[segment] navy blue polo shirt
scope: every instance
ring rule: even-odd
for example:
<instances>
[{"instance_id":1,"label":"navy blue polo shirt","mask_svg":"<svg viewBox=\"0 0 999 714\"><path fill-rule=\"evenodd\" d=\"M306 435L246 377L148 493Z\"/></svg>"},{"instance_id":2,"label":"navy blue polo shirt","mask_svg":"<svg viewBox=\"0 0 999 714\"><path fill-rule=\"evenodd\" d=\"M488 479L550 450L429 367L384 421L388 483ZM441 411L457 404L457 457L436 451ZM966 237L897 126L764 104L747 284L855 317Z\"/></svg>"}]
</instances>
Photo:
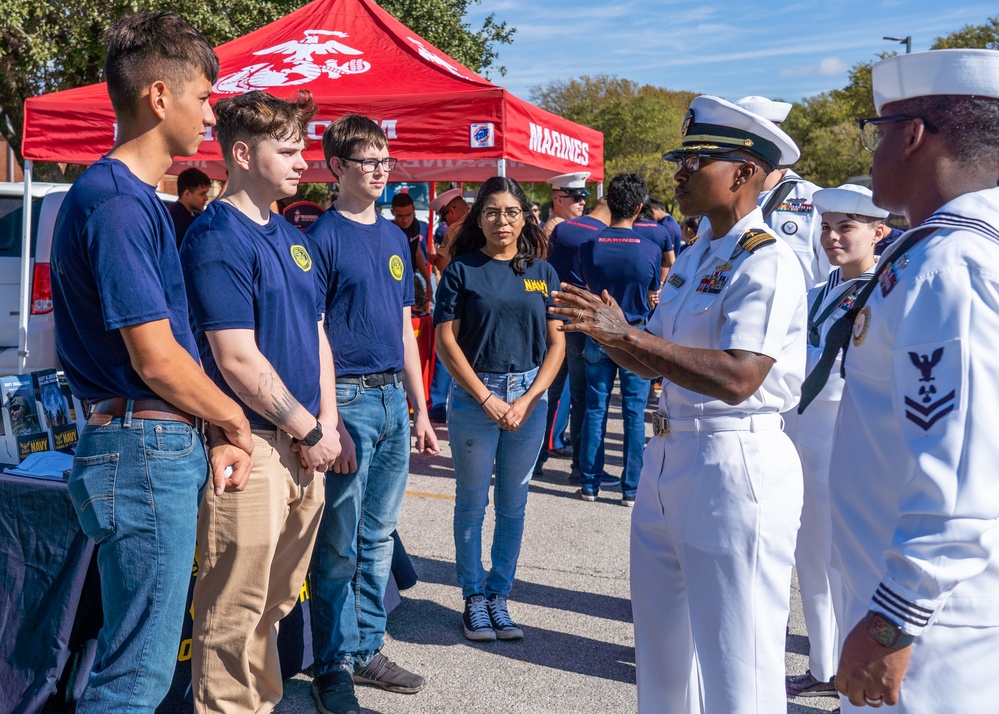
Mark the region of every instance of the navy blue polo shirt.
<instances>
[{"instance_id":1,"label":"navy blue polo shirt","mask_svg":"<svg viewBox=\"0 0 999 714\"><path fill-rule=\"evenodd\" d=\"M526 372L541 365L547 352L547 321L558 317L547 314L547 308L555 306L551 292L558 289L559 279L551 265L538 258L519 275L513 269L511 260L494 260L479 249L454 258L443 272L438 289L434 314L435 325L461 319L456 342L475 371L497 374Z\"/></svg>"},{"instance_id":2,"label":"navy blue polo shirt","mask_svg":"<svg viewBox=\"0 0 999 714\"><path fill-rule=\"evenodd\" d=\"M550 236L547 260L555 270L560 280L581 288L585 287L579 268L578 254L581 245L595 238L597 234L608 227L603 223L589 216L584 216L560 222L555 228Z\"/></svg>"},{"instance_id":3,"label":"navy blue polo shirt","mask_svg":"<svg viewBox=\"0 0 999 714\"><path fill-rule=\"evenodd\" d=\"M225 201L213 201L189 228L182 245L181 256L195 331L205 371L221 390L241 404L252 427L263 428L274 426L270 421L244 404L229 386L219 369L206 336L207 332L231 329L254 330L258 348L274 369L292 396L312 414L318 415L320 400L319 322L323 311L310 252L304 235L279 215L272 213L268 224L260 226Z\"/></svg>"},{"instance_id":4,"label":"navy blue polo shirt","mask_svg":"<svg viewBox=\"0 0 999 714\"><path fill-rule=\"evenodd\" d=\"M400 228L378 214L374 224L362 224L347 218L331 207L308 230L318 280L326 311L326 330L331 343L337 377L402 371L405 363L403 341L403 308L415 305L413 272L407 238Z\"/></svg>"},{"instance_id":5,"label":"navy blue polo shirt","mask_svg":"<svg viewBox=\"0 0 999 714\"><path fill-rule=\"evenodd\" d=\"M188 320L188 307L173 223L163 202L157 197L154 187L141 181L119 160L104 157L87 169L69 190L57 216L51 254L51 273L54 309L56 349L74 395L85 401L118 396L133 399L159 398L134 371L120 329L166 319L177 342L197 361L198 350Z\"/></svg>"},{"instance_id":6,"label":"navy blue polo shirt","mask_svg":"<svg viewBox=\"0 0 999 714\"><path fill-rule=\"evenodd\" d=\"M679 224L672 215L666 214L660 224L666 230L671 242L674 253L678 256L682 245L682 230Z\"/></svg>"},{"instance_id":7,"label":"navy blue polo shirt","mask_svg":"<svg viewBox=\"0 0 999 714\"><path fill-rule=\"evenodd\" d=\"M648 299L648 291L658 291L661 260L661 251L653 242L643 238L633 230L622 228L607 228L593 240L580 247L580 267L588 289L598 295L605 289L617 301L629 322L633 324L647 319L651 311Z\"/></svg>"},{"instance_id":8,"label":"navy blue polo shirt","mask_svg":"<svg viewBox=\"0 0 999 714\"><path fill-rule=\"evenodd\" d=\"M673 245L671 239L666 230L661 224L651 220L640 219L635 221L633 225L633 230L640 235L656 244L661 253L673 250Z\"/></svg>"}]
</instances>

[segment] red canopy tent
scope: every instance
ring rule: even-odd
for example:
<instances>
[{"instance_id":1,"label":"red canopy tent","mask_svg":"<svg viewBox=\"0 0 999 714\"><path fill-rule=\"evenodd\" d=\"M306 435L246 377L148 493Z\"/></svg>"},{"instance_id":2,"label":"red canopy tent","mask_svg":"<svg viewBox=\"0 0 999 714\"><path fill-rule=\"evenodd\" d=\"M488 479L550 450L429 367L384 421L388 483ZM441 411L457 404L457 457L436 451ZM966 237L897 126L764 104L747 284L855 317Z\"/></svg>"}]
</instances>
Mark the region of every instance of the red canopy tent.
<instances>
[{"instance_id":1,"label":"red canopy tent","mask_svg":"<svg viewBox=\"0 0 999 714\"><path fill-rule=\"evenodd\" d=\"M321 108L309 130L311 139L320 139L326 126L341 115L358 112L379 121L389 138L390 152L401 161L393 180L481 181L500 172L523 181L544 181L556 174L589 170L591 181L603 181L603 134L571 122L529 104L459 64L414 33L371 0L315 0L291 14L216 49L222 63L214 98L260 89L286 98L301 89L311 90ZM28 98L24 107L23 157L30 160L90 164L113 147L116 123L104 83ZM195 165L217 180L225 177L219 146L210 134L194 157L177 161L170 171L174 173ZM329 181L320 141L315 141L305 153L311 165L304 181Z\"/></svg>"}]
</instances>

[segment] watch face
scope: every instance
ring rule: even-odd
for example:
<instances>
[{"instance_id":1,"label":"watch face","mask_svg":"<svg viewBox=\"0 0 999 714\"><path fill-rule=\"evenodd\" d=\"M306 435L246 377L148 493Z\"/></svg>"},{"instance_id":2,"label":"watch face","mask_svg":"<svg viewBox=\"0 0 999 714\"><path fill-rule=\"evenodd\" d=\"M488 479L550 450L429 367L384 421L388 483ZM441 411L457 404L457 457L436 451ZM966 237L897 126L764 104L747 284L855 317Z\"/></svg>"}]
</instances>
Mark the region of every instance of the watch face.
<instances>
[{"instance_id":1,"label":"watch face","mask_svg":"<svg viewBox=\"0 0 999 714\"><path fill-rule=\"evenodd\" d=\"M874 614L870 618L867 624L867 632L877 641L886 647L893 647L897 641L899 636L899 630L895 624L888 621L880 615Z\"/></svg>"}]
</instances>

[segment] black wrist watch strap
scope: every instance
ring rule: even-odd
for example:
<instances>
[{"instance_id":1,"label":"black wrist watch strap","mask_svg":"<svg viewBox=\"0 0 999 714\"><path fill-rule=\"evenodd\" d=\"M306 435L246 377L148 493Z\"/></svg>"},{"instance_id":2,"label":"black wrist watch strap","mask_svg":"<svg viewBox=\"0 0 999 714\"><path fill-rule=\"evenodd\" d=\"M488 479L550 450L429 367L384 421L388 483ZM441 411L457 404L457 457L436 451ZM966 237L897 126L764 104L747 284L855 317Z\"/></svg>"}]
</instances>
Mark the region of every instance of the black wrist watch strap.
<instances>
[{"instance_id":1,"label":"black wrist watch strap","mask_svg":"<svg viewBox=\"0 0 999 714\"><path fill-rule=\"evenodd\" d=\"M892 649L900 649L911 645L915 639L914 635L905 634L897 624L880 613L869 610L864 620L865 630L869 636L884 647Z\"/></svg>"},{"instance_id":2,"label":"black wrist watch strap","mask_svg":"<svg viewBox=\"0 0 999 714\"><path fill-rule=\"evenodd\" d=\"M319 443L323 436L323 432L321 424L317 421L315 428L307 434L304 438L300 439L292 438L293 443L302 443L309 447L312 447Z\"/></svg>"}]
</instances>

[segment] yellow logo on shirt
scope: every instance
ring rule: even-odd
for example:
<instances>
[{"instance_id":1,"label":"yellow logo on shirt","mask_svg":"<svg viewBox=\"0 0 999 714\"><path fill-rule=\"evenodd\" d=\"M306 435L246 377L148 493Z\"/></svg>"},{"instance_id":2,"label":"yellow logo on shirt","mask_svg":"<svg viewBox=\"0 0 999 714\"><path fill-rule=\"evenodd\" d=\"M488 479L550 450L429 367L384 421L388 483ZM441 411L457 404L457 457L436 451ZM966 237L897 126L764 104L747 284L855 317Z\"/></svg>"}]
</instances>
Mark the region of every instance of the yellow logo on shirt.
<instances>
[{"instance_id":1,"label":"yellow logo on shirt","mask_svg":"<svg viewBox=\"0 0 999 714\"><path fill-rule=\"evenodd\" d=\"M394 254L389 261L389 269L392 276L395 280L400 281L402 280L404 273L404 264L400 256Z\"/></svg>"},{"instance_id":2,"label":"yellow logo on shirt","mask_svg":"<svg viewBox=\"0 0 999 714\"><path fill-rule=\"evenodd\" d=\"M306 248L301 245L292 245L290 249L292 257L297 265L305 272L310 272L313 262Z\"/></svg>"},{"instance_id":3,"label":"yellow logo on shirt","mask_svg":"<svg viewBox=\"0 0 999 714\"><path fill-rule=\"evenodd\" d=\"M546 299L548 298L548 284L542 280L534 280L524 278L525 292L541 292Z\"/></svg>"}]
</instances>

